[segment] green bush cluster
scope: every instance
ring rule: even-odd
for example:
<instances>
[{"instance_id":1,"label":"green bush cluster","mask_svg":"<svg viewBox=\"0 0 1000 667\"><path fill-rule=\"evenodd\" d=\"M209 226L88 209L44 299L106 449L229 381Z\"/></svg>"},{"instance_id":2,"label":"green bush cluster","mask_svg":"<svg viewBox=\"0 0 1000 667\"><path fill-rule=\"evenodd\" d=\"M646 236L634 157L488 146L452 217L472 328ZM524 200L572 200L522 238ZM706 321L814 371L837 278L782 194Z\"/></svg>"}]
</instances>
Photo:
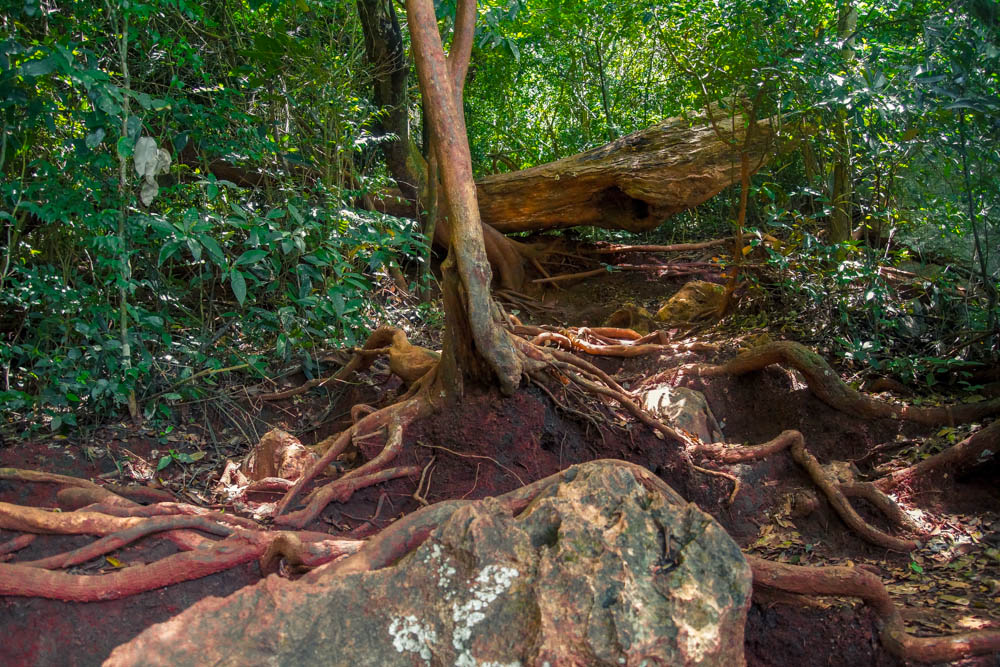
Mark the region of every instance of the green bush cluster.
<instances>
[{"instance_id":1,"label":"green bush cluster","mask_svg":"<svg viewBox=\"0 0 1000 667\"><path fill-rule=\"evenodd\" d=\"M0 174L0 409L11 424L47 424L53 429L120 412L133 395L149 417L168 413L168 403L197 396L203 384L184 381L196 374L211 383L214 372L231 367L262 375L269 364L327 345L352 345L365 336L375 313L373 278L384 265L424 253L425 241L412 222L359 209L358 200L384 184L384 178L358 167L373 140L368 130L376 113L357 94L364 79L349 76L349 66L360 67L360 51L343 48L359 35L349 20L331 42L329 33L298 34L289 48L288 25L272 3L213 3L207 7L167 0L143 3L62 3L58 9L30 1L9 7L0 41ZM347 16L342 2L318 8L313 28ZM346 59L352 62L329 68L323 60ZM158 150L170 158L157 167Z\"/></svg>"}]
</instances>

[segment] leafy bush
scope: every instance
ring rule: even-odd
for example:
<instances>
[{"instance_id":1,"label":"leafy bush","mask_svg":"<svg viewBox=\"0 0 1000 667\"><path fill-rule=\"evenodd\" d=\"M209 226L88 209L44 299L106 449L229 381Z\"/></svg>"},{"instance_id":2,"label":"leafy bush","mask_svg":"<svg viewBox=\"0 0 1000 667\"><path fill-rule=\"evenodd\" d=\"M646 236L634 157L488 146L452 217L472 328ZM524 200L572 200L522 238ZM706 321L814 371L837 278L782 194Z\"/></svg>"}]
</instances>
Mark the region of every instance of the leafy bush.
<instances>
[{"instance_id":1,"label":"leafy bush","mask_svg":"<svg viewBox=\"0 0 1000 667\"><path fill-rule=\"evenodd\" d=\"M425 241L409 221L356 209L354 202L385 183L356 169L354 159L373 142L367 130L377 112L361 102L350 77L350 64L359 65L360 51L341 48L357 36L356 22L329 23L352 15L338 3L316 8L311 36L289 40L286 19L267 4L220 3L207 7L160 0L146 3L110 4L100 14L75 4L58 13L31 1L12 9L0 42L0 112L3 120L0 156L0 252L0 407L10 419L48 414L51 429L118 412L135 396L150 417L168 412L165 402L199 394L195 376L207 381L227 368L262 374L268 364L327 344L354 345L374 322L373 275L388 263L420 254Z\"/></svg>"}]
</instances>

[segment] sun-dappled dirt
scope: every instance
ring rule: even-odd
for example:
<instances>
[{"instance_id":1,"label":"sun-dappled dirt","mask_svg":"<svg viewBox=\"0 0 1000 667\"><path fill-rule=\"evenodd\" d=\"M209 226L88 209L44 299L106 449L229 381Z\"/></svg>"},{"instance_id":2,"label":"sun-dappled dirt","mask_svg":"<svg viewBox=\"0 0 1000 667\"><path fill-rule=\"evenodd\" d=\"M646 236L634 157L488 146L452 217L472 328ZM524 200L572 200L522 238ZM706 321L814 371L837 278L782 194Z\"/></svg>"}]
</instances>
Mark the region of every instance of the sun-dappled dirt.
<instances>
[{"instance_id":1,"label":"sun-dappled dirt","mask_svg":"<svg viewBox=\"0 0 1000 667\"><path fill-rule=\"evenodd\" d=\"M462 404L407 426L399 465L416 465L425 471L419 489L423 502L499 495L577 463L599 458L620 458L646 466L688 499L716 517L745 551L798 565L861 564L881 576L904 609L911 633L938 634L1000 625L1000 492L995 461L939 488L901 494L906 507L934 527L929 547L907 556L871 546L849 531L824 501L808 515L797 516L789 498L813 484L786 451L753 463L733 465L699 462L705 469L727 472L741 481L731 504L732 480L694 469L678 444L662 440L635 420L599 401L584 405L568 394L555 393L560 405L532 384L508 398L485 390L469 390ZM354 382L273 403L245 400L202 413L189 412L177 427L141 430L122 425L97 429L86 439L36 439L0 447L0 465L122 483L142 479L164 486L185 502L205 503L226 459L242 457L266 429L280 426L310 444L347 426L352 404L387 405L399 394L400 382L378 363ZM775 367L737 377L686 378L686 386L704 392L728 443L760 444L791 428L803 432L810 451L823 463L843 460L868 479L897 458L907 463L964 436L963 429L934 429L892 420L865 420L844 415L817 399L795 372ZM0 655L2 665L97 665L111 649L208 595L223 596L259 579L257 563L118 601L80 604L14 597L0 598L0 625L5 629ZM776 595L756 596L747 621L746 654L749 665L894 665L901 664L880 645L877 618L867 607L845 599L808 600ZM419 507L416 479L402 478L360 490L345 503L330 505L307 529L354 537L367 537ZM628 388L679 364L732 357L741 341L716 337L719 353L590 359ZM595 287L570 287L581 303L608 303L640 284L640 306L652 307L655 286L663 299L683 283L683 278L656 282L625 272L610 274ZM147 539L71 570L92 575L173 554L175 547L165 540ZM0 481L0 501L55 508L54 485ZM13 557L13 562L54 554L87 543L91 538L43 536ZM362 440L346 460L371 458L381 444ZM175 460L155 471L164 454L205 454L190 465ZM864 518L885 530L889 525L863 501L855 503ZM608 313L593 311L583 323L598 324ZM996 665L996 658L978 658L960 664ZM282 380L287 387L305 379L293 373ZM279 496L260 493L254 501L277 500ZM0 544L16 535L0 530ZM677 382L670 373L659 382ZM586 420L566 408L590 415Z\"/></svg>"}]
</instances>

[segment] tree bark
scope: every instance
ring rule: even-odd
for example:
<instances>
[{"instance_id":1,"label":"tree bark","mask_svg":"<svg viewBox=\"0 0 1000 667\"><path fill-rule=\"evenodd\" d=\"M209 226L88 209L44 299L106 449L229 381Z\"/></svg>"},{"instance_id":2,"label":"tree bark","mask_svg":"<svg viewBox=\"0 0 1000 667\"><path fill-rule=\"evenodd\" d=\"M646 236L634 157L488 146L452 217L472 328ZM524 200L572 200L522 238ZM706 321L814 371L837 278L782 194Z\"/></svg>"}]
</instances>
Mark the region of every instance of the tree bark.
<instances>
[{"instance_id":1,"label":"tree bark","mask_svg":"<svg viewBox=\"0 0 1000 667\"><path fill-rule=\"evenodd\" d=\"M834 136L836 143L837 158L833 168L832 200L833 206L829 221L829 240L831 244L842 244L851 238L852 230L852 197L853 193L850 163L850 144L847 111L843 107L837 111L837 118L834 123ZM845 41L841 52L845 69L850 69L855 58L853 35L856 29L857 11L850 1L840 7L838 18L838 37Z\"/></svg>"},{"instance_id":2,"label":"tree bark","mask_svg":"<svg viewBox=\"0 0 1000 667\"><path fill-rule=\"evenodd\" d=\"M685 118L672 118L597 148L550 163L515 172L485 177L477 183L480 215L484 222L505 233L587 225L632 231L643 231L655 228L672 215L700 204L741 178L740 153L744 143L742 121L727 118L719 123L722 130L734 140L730 144L718 138L710 125L702 118L700 124L691 126ZM746 147L751 164L759 166L764 163L773 135L769 122L761 120Z\"/></svg>"},{"instance_id":3,"label":"tree bark","mask_svg":"<svg viewBox=\"0 0 1000 667\"><path fill-rule=\"evenodd\" d=\"M376 133L381 135L394 134L398 138L382 143L382 152L385 158L387 167L405 198L411 202L416 202L419 187L417 176L409 165L409 138L407 84L409 66L399 24L392 2L387 0L357 0L358 12L364 37L366 60L372 71L373 81L373 101L376 106L385 110L385 117L377 122Z\"/></svg>"},{"instance_id":4,"label":"tree bark","mask_svg":"<svg viewBox=\"0 0 1000 667\"><path fill-rule=\"evenodd\" d=\"M465 75L466 50L471 48L475 14L475 0L463 0L458 7L451 59L445 60L432 0L407 0L407 15L420 86L438 160L444 197L448 207L449 255L443 266L445 277L443 285L447 324L442 363L445 390L453 394L461 391L460 380L467 377L486 384L498 382L502 391L511 394L520 382L523 361L506 331L500 326L501 314L490 294L491 271L485 248L464 118L459 102L457 78Z\"/></svg>"}]
</instances>

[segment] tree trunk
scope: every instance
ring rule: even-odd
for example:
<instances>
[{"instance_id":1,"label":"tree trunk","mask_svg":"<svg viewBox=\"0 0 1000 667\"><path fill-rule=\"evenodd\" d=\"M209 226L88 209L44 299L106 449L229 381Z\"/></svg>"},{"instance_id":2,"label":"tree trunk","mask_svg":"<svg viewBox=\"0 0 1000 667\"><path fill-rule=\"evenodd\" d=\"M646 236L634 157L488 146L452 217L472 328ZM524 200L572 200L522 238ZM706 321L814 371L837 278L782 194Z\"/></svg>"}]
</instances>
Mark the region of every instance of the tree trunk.
<instances>
[{"instance_id":1,"label":"tree trunk","mask_svg":"<svg viewBox=\"0 0 1000 667\"><path fill-rule=\"evenodd\" d=\"M477 202L465 122L459 102L473 34L475 15L475 0L462 0L457 10L453 47L449 59L445 59L432 0L407 0L407 15L420 86L438 160L444 197L448 207L449 255L444 264L444 301L447 321L441 371L444 389L453 394L461 391L461 381L465 378L488 384L498 382L502 391L512 393L519 384L522 372L522 359L506 331L501 326L501 313L490 295L491 270L487 258Z\"/></svg>"},{"instance_id":2,"label":"tree trunk","mask_svg":"<svg viewBox=\"0 0 1000 667\"><path fill-rule=\"evenodd\" d=\"M385 110L386 116L377 122L376 133L380 135L395 134L397 138L382 144L382 150L389 172L396 181L404 197L411 202L416 202L418 190L417 176L410 167L407 85L409 68L400 28L392 2L384 0L357 0L358 12L364 37L366 59L373 77L373 101L376 106Z\"/></svg>"},{"instance_id":3,"label":"tree trunk","mask_svg":"<svg viewBox=\"0 0 1000 667\"><path fill-rule=\"evenodd\" d=\"M726 187L740 180L744 130L741 121L727 118L719 123L731 143L720 140L705 120L693 127L683 118L672 118L598 148L553 162L520 171L486 177L477 183L480 215L484 222L504 233L590 225L636 232L654 229L670 216L703 203ZM747 150L751 163L759 167L765 160L773 134L769 121L758 122Z\"/></svg>"},{"instance_id":4,"label":"tree trunk","mask_svg":"<svg viewBox=\"0 0 1000 667\"><path fill-rule=\"evenodd\" d=\"M842 107L837 113L837 118L834 124L834 135L836 143L837 158L833 168L832 202L833 206L829 221L829 240L831 244L840 244L850 239L852 234L852 200L853 192L850 165L850 142L847 113ZM849 1L840 8L838 18L838 37L844 40L842 55L845 68L850 68L855 58L853 35L856 29L857 11Z\"/></svg>"}]
</instances>

